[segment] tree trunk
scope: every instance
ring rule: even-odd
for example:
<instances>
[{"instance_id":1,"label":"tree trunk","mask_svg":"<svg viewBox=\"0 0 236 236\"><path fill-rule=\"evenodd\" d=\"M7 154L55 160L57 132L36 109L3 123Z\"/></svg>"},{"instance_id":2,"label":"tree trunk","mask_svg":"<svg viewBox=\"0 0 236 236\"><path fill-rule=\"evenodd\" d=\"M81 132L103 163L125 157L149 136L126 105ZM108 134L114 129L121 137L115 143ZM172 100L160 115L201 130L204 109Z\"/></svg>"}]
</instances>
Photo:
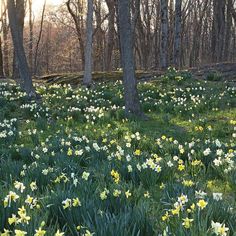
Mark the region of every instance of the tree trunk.
<instances>
[{"instance_id":1,"label":"tree trunk","mask_svg":"<svg viewBox=\"0 0 236 236\"><path fill-rule=\"evenodd\" d=\"M161 48L160 52L161 56L160 60L161 64L161 68L166 69L168 66L168 0L161 0Z\"/></svg>"},{"instance_id":2,"label":"tree trunk","mask_svg":"<svg viewBox=\"0 0 236 236\"><path fill-rule=\"evenodd\" d=\"M180 53L181 45L181 27L182 19L181 21L182 15L182 0L176 0L175 11L175 30L174 47L174 64L176 68L180 68L180 63L181 51Z\"/></svg>"},{"instance_id":3,"label":"tree trunk","mask_svg":"<svg viewBox=\"0 0 236 236\"><path fill-rule=\"evenodd\" d=\"M213 16L212 43L212 61L214 62L218 62L222 60L223 56L224 41L225 25L225 4L226 4L225 0L213 0Z\"/></svg>"},{"instance_id":4,"label":"tree trunk","mask_svg":"<svg viewBox=\"0 0 236 236\"><path fill-rule=\"evenodd\" d=\"M9 23L11 31L14 48L14 49L16 53L16 58L19 70L20 77L23 82L23 87L29 97L35 97L36 95L33 85L32 80L29 69L25 53L23 44L23 40L22 33L20 28L20 24L17 20L16 13L16 7L14 1L15 0L8 0L7 2L9 21Z\"/></svg>"},{"instance_id":5,"label":"tree trunk","mask_svg":"<svg viewBox=\"0 0 236 236\"><path fill-rule=\"evenodd\" d=\"M17 22L18 22L18 28L20 36L22 39L23 42L23 32L24 26L25 8L25 4L24 0L17 0L15 4L16 12L15 10ZM16 52L14 48L13 57L13 72L12 76L14 80L18 80L20 77L20 75L18 61L16 58Z\"/></svg>"},{"instance_id":6,"label":"tree trunk","mask_svg":"<svg viewBox=\"0 0 236 236\"><path fill-rule=\"evenodd\" d=\"M93 39L93 0L88 0L87 3L87 11L86 30L86 45L85 52L86 50L85 57L85 68L84 73L83 84L86 86L90 86L92 82L92 57Z\"/></svg>"},{"instance_id":7,"label":"tree trunk","mask_svg":"<svg viewBox=\"0 0 236 236\"><path fill-rule=\"evenodd\" d=\"M71 5L71 0L67 0L66 2L67 8L69 12L72 17L75 24L76 31L78 36L78 39L80 48L80 52L82 64L83 71L85 68L85 55L84 48L83 29L84 31L83 22L83 16L79 16L72 10ZM82 8L78 1L78 9ZM83 10L84 9L81 9L81 13Z\"/></svg>"},{"instance_id":8,"label":"tree trunk","mask_svg":"<svg viewBox=\"0 0 236 236\"><path fill-rule=\"evenodd\" d=\"M112 62L111 64L113 49L114 45L115 31L115 25L114 27L115 21L115 5L114 0L106 0L107 5L109 10L108 27L107 45L106 49L105 64L105 70L107 71L111 71L112 69Z\"/></svg>"},{"instance_id":9,"label":"tree trunk","mask_svg":"<svg viewBox=\"0 0 236 236\"><path fill-rule=\"evenodd\" d=\"M134 59L133 52L132 29L131 25L130 4L130 0L118 0L118 19L120 39L121 54L123 70L124 74L123 80L124 86L125 110L126 115L143 116L138 95L137 87L137 83L135 75Z\"/></svg>"},{"instance_id":10,"label":"tree trunk","mask_svg":"<svg viewBox=\"0 0 236 236\"><path fill-rule=\"evenodd\" d=\"M9 28L7 22L7 14L5 2L4 0L1 6L2 7L2 25L3 43L3 60L5 76L8 77L10 76L9 61L9 53L8 38L8 34Z\"/></svg>"},{"instance_id":11,"label":"tree trunk","mask_svg":"<svg viewBox=\"0 0 236 236\"><path fill-rule=\"evenodd\" d=\"M229 59L230 50L232 35L232 25L233 27L232 14L231 9L233 9L233 2L232 0L228 0L227 3L227 21L226 26L225 41L224 46L225 44L224 51L224 61L228 61Z\"/></svg>"},{"instance_id":12,"label":"tree trunk","mask_svg":"<svg viewBox=\"0 0 236 236\"><path fill-rule=\"evenodd\" d=\"M40 27L38 39L36 45L35 53L34 62L34 75L36 75L38 70L38 65L37 61L38 57L38 53L40 42L42 37L43 25L44 21L44 17L46 6L46 0L44 2L41 18Z\"/></svg>"},{"instance_id":13,"label":"tree trunk","mask_svg":"<svg viewBox=\"0 0 236 236\"><path fill-rule=\"evenodd\" d=\"M5 77L4 72L3 55L2 50L2 40L0 35L0 79Z\"/></svg>"},{"instance_id":14,"label":"tree trunk","mask_svg":"<svg viewBox=\"0 0 236 236\"><path fill-rule=\"evenodd\" d=\"M32 74L33 71L33 26L32 9L32 0L28 0L29 8L29 67Z\"/></svg>"}]
</instances>

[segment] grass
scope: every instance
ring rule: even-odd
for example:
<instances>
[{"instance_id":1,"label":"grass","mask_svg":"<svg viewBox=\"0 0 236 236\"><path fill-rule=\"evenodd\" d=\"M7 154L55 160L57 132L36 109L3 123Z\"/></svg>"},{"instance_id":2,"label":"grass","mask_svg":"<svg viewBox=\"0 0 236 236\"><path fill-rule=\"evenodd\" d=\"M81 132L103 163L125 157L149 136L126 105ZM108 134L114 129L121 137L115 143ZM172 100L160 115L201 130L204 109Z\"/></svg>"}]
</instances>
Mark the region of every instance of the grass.
<instances>
[{"instance_id":1,"label":"grass","mask_svg":"<svg viewBox=\"0 0 236 236\"><path fill-rule=\"evenodd\" d=\"M29 235L87 235L144 235L235 235L236 229L235 223L236 217L235 199L236 181L236 144L235 140L236 114L236 90L234 84L225 82L214 82L194 79L188 74L170 70L165 76L148 82L140 82L138 86L142 107L149 118L148 122L136 119L127 120L124 115L123 87L120 81L115 77L113 82L98 82L89 90L79 86L73 88L62 81L77 81L77 77L71 75L66 78L45 78L49 83L39 83L36 88L42 96L42 103L38 104L32 101L28 101L24 93L14 84L0 83L0 200L0 232L8 229L11 233L2 235L24 235L24 231ZM216 228L212 222L217 222L220 227Z\"/></svg>"}]
</instances>

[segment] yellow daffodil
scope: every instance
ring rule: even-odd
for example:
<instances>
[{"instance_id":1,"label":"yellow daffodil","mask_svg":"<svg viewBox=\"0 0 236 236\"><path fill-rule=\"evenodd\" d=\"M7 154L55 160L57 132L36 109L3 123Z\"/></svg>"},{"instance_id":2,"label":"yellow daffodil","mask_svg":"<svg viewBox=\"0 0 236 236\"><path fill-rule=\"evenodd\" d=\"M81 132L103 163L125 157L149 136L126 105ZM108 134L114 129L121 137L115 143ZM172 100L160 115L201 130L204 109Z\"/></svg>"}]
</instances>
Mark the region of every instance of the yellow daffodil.
<instances>
[{"instance_id":1,"label":"yellow daffodil","mask_svg":"<svg viewBox=\"0 0 236 236\"><path fill-rule=\"evenodd\" d=\"M183 219L183 221L182 225L187 229L189 229L190 228L193 221L193 219L190 219L187 217Z\"/></svg>"},{"instance_id":2,"label":"yellow daffodil","mask_svg":"<svg viewBox=\"0 0 236 236\"><path fill-rule=\"evenodd\" d=\"M132 194L131 195L130 190L126 191L125 194L126 198L129 198Z\"/></svg>"},{"instance_id":3,"label":"yellow daffodil","mask_svg":"<svg viewBox=\"0 0 236 236\"><path fill-rule=\"evenodd\" d=\"M44 236L46 233L45 229L44 231L40 226L38 230L35 230L35 232L34 236Z\"/></svg>"},{"instance_id":4,"label":"yellow daffodil","mask_svg":"<svg viewBox=\"0 0 236 236\"><path fill-rule=\"evenodd\" d=\"M205 208L207 205L208 203L204 200L202 199L198 201L197 205L201 210Z\"/></svg>"}]
</instances>

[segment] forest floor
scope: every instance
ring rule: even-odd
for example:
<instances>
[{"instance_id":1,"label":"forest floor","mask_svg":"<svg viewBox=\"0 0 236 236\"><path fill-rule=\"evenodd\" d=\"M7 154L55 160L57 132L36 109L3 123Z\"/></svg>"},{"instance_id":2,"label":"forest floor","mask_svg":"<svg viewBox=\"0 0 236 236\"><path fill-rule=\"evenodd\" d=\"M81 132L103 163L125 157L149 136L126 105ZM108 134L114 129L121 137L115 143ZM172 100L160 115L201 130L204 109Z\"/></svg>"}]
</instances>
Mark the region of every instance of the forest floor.
<instances>
[{"instance_id":1,"label":"forest floor","mask_svg":"<svg viewBox=\"0 0 236 236\"><path fill-rule=\"evenodd\" d=\"M236 235L236 85L229 81L221 81L219 74L214 72L204 79L193 78L190 72L177 72L171 68L165 75L139 84L138 88L143 109L150 119L146 121L135 119L127 120L124 115L123 89L121 81L99 82L90 90L79 86L74 88L63 81L62 77L58 80L42 79L36 89L42 96L42 103L29 102L24 93L16 85L3 82L0 86L0 201L0 231L8 230L16 233L20 231L33 235L45 230L49 236L64 231L66 236L77 235L121 236L184 235L202 236L213 235ZM78 79L70 77L69 81L78 81Z\"/></svg>"},{"instance_id":2,"label":"forest floor","mask_svg":"<svg viewBox=\"0 0 236 236\"><path fill-rule=\"evenodd\" d=\"M198 79L204 79L214 81L225 81L225 80L229 81L236 82L236 63L229 63L225 62L227 63L223 63L207 65L191 68L181 71L184 72L191 73L191 77ZM54 73L56 74L51 74L43 76L36 77L34 78L35 82L41 83L54 84L54 83L61 84L69 84L75 86L81 83L83 79L83 73ZM123 75L123 71L114 71L110 72L94 72L92 76L93 77L93 81L97 82L112 81L121 80ZM138 70L140 71L136 71L136 76L139 81L147 81L159 79L162 75L163 76L167 75L166 71L158 70L152 70L144 71ZM171 67L168 71L174 71Z\"/></svg>"}]
</instances>

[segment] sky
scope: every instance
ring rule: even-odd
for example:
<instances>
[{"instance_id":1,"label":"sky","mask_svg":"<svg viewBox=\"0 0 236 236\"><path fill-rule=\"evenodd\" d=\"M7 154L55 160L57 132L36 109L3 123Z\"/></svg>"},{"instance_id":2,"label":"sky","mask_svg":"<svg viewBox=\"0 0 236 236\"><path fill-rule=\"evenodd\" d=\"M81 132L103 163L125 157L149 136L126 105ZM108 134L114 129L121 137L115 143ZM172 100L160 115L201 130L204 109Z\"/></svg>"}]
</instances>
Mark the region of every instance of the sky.
<instances>
[{"instance_id":1,"label":"sky","mask_svg":"<svg viewBox=\"0 0 236 236\"><path fill-rule=\"evenodd\" d=\"M44 0L33 0L33 10L36 16L39 15L42 10L44 2ZM64 1L62 0L47 0L47 4L57 5L62 3Z\"/></svg>"}]
</instances>

